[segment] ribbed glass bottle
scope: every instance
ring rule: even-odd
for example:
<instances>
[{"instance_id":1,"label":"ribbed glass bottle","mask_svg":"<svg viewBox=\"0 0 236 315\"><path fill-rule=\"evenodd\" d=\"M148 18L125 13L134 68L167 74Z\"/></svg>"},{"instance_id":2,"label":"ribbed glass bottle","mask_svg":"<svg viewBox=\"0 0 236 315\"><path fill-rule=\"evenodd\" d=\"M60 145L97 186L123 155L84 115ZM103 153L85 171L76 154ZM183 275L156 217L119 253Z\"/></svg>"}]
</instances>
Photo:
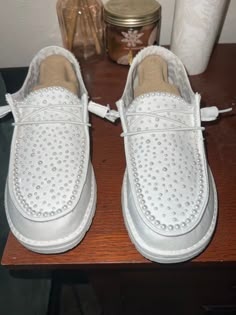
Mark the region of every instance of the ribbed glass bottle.
<instances>
[{"instance_id":1,"label":"ribbed glass bottle","mask_svg":"<svg viewBox=\"0 0 236 315\"><path fill-rule=\"evenodd\" d=\"M103 37L104 31L102 14L103 12L103 6L101 0L58 0L57 5L57 13L64 47L74 53L78 60L92 61L103 54L104 50Z\"/></svg>"}]
</instances>

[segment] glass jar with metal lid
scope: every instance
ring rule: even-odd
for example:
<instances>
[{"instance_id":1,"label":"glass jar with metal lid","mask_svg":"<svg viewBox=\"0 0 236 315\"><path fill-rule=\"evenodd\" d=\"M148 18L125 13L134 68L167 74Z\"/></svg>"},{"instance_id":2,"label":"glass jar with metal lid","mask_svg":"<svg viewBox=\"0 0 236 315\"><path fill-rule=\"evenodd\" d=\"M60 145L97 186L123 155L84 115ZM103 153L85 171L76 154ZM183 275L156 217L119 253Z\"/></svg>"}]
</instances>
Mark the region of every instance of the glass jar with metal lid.
<instances>
[{"instance_id":1,"label":"glass jar with metal lid","mask_svg":"<svg viewBox=\"0 0 236 315\"><path fill-rule=\"evenodd\" d=\"M139 50L147 46L159 43L161 12L161 5L155 0L109 0L104 7L104 20L106 24L106 47L108 55L112 60L117 62L117 63L126 65L131 63L133 58Z\"/></svg>"}]
</instances>

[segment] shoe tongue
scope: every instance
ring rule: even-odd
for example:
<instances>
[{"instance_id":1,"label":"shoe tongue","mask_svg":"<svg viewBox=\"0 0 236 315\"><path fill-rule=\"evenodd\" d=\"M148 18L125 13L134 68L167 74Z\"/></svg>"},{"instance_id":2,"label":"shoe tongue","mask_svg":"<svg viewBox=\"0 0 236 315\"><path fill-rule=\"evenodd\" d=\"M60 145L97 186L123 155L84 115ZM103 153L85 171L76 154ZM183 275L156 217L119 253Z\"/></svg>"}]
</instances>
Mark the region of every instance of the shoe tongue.
<instances>
[{"instance_id":1,"label":"shoe tongue","mask_svg":"<svg viewBox=\"0 0 236 315\"><path fill-rule=\"evenodd\" d=\"M24 101L24 105L46 106L55 104L56 105L65 105L78 104L79 100L78 96L73 93L67 89L66 89L62 87L47 87L49 88L44 88L40 89L30 92L28 96L26 97Z\"/></svg>"},{"instance_id":2,"label":"shoe tongue","mask_svg":"<svg viewBox=\"0 0 236 315\"><path fill-rule=\"evenodd\" d=\"M129 107L128 112L133 112L131 113L140 112L151 112L167 110L182 111L191 111L192 109L192 105L186 102L182 97L167 93L157 92L154 92L150 93L144 94L134 99L130 106Z\"/></svg>"}]
</instances>

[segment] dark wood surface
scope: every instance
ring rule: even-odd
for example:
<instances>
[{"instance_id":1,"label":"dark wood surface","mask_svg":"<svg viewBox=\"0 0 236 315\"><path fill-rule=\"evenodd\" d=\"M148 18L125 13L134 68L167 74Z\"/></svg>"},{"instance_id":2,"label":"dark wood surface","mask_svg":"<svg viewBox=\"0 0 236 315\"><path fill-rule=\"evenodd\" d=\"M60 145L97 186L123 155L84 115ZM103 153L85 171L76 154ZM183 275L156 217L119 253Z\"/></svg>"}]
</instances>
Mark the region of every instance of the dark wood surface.
<instances>
[{"instance_id":1,"label":"dark wood surface","mask_svg":"<svg viewBox=\"0 0 236 315\"><path fill-rule=\"evenodd\" d=\"M57 255L42 255L31 252L23 247L10 232L1 263L11 268L69 268L110 267L115 266L122 267L129 266L158 267L158 264L149 262L138 253L129 238L123 222L121 206L121 187L125 164L123 140L120 136L121 130L120 122L114 125L93 115L91 119L92 124L91 137L92 150L91 154L98 187L98 194L96 214L90 229L82 242L75 248L69 252ZM199 263L236 263L236 119L235 115L236 93L236 44L228 44L226 45L218 45L214 51L206 72L200 75L191 77L190 79L193 89L202 95L202 104L208 106L216 105L220 108L233 107L233 112L228 114L214 122L205 124L206 129L205 135L208 158L217 186L219 202L219 213L217 227L212 241L206 250L188 264L193 265ZM92 100L102 104L109 104L115 109L115 101L119 99L122 94L126 79L128 68L124 66L119 66L105 58L97 63L82 65L84 80Z\"/></svg>"}]
</instances>

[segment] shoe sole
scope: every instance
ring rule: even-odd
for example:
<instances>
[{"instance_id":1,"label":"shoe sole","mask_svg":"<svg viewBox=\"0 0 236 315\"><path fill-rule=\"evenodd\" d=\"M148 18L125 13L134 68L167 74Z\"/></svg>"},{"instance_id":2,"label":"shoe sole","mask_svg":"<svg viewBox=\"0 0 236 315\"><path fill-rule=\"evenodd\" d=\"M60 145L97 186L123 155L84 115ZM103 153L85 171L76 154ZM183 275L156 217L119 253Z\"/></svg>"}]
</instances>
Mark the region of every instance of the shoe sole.
<instances>
[{"instance_id":1,"label":"shoe sole","mask_svg":"<svg viewBox=\"0 0 236 315\"><path fill-rule=\"evenodd\" d=\"M13 224L10 218L6 201L5 204L6 214L9 225L12 232L21 244L30 250L37 253L46 254L55 254L65 252L73 248L80 243L89 229L93 218L95 213L96 205L96 201L97 191L95 178L93 169L92 167L91 182L91 194L89 202L83 219L81 223L78 227L73 233L69 234L63 238L58 239L51 241L35 241L31 239L25 237L20 233L18 231ZM6 184L5 195L5 200L7 200L8 189Z\"/></svg>"},{"instance_id":2,"label":"shoe sole","mask_svg":"<svg viewBox=\"0 0 236 315\"><path fill-rule=\"evenodd\" d=\"M128 206L127 197L128 193L127 188L127 182L128 180L127 171L125 172L122 188L122 203L123 215L126 228L128 232L130 238L132 242L138 251L146 258L150 260L155 262L168 264L169 263L177 263L186 261L191 259L195 257L199 254L206 248L210 241L214 232L217 220L217 212L218 207L216 187L211 171L209 171L210 176L209 176L212 186L213 197L214 203L214 211L211 224L206 234L195 244L187 249L183 249L174 251L165 252L164 256L163 254L158 255L153 255L146 251L137 241L134 235L133 231L137 231L133 223ZM173 256L171 257L169 256L167 257L168 254Z\"/></svg>"}]
</instances>

